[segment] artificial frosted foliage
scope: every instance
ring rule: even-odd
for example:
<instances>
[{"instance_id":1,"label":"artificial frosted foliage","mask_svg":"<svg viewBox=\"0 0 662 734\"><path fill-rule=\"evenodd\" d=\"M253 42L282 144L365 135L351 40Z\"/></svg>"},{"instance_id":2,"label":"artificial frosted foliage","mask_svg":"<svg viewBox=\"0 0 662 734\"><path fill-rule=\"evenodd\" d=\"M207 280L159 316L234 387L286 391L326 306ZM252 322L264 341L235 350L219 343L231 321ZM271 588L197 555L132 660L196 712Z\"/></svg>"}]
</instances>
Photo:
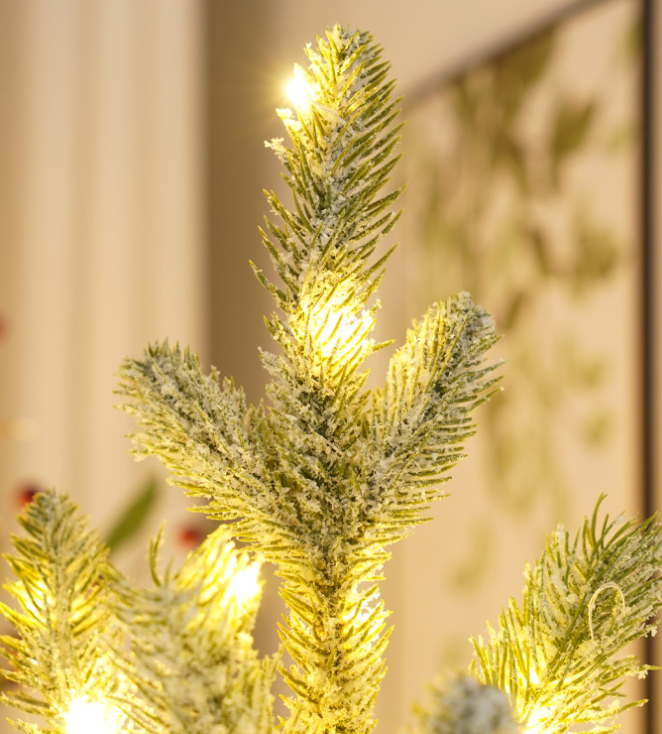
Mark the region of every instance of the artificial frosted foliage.
<instances>
[{"instance_id":1,"label":"artificial frosted foliage","mask_svg":"<svg viewBox=\"0 0 662 734\"><path fill-rule=\"evenodd\" d=\"M399 192L386 189L400 130L387 65L368 34L335 27L307 51L309 66L296 71L301 86L295 109L279 111L289 139L269 143L282 162L292 201L286 207L273 192L266 194L272 210L261 235L277 273L273 280L255 266L256 276L275 298L275 312L266 320L276 347L260 354L271 379L264 402L252 407L233 380L204 374L194 352L166 342L150 345L141 359L127 359L121 369L119 392L123 409L135 416L134 451L139 458L157 456L170 471L171 481L204 502L194 506L222 524L176 571L157 571L158 537L150 549L153 587L141 589L108 565L104 548L66 498L51 492L38 496L22 520L27 537L13 540L17 555L8 558L17 580L9 588L22 610L0 607L18 634L1 640L12 667L6 676L22 686L2 700L48 722L46 727L19 721L13 726L30 734L114 734L119 731L155 734L273 734L276 725L269 688L278 669L289 686L285 734L366 734L374 728L373 708L384 669L384 655L390 631L378 584L392 545L424 520L431 503L446 495L443 485L474 429L474 410L497 390L493 368L485 355L496 339L491 317L464 292L434 304L413 325L391 358L383 387L366 390L367 358L382 346L371 338L380 303L374 298L388 255L381 242L398 218L390 209ZM563 529L552 535L540 562L528 571L523 606L510 602L498 629L476 643L473 669L431 688L428 704L420 708L414 734L512 734L525 724L538 734L560 734L575 724L602 722L623 707L610 702L624 676L646 673L647 667L620 652L627 643L652 631L659 600L660 531L653 518L643 524L600 522L596 513L572 543ZM260 658L253 649L251 631L259 601L258 564L264 560L276 565L288 611L280 627L283 649L276 658Z\"/></svg>"},{"instance_id":2,"label":"artificial frosted foliage","mask_svg":"<svg viewBox=\"0 0 662 734\"><path fill-rule=\"evenodd\" d=\"M207 513L228 525L236 538L258 548L278 569L289 615L280 632L293 663L281 670L293 693L287 704L299 714L299 731L368 732L373 728L372 710L383 673L383 653L387 643L386 615L377 585L390 544L406 536L441 493L437 485L461 455L463 441L473 432L472 412L493 391L492 367L484 365L484 353L495 341L492 319L464 293L432 306L408 333L406 343L391 359L384 389L367 392L365 360L381 346L371 338L379 303L368 303L380 282L388 255L377 248L399 216L388 209L400 192L383 190L396 160L392 152L399 138L398 111L381 51L366 34L335 27L307 51L309 67L296 70L305 91L295 111L279 111L290 140L269 143L283 164L293 203L287 208L273 192L266 195L273 211L262 234L279 280L273 283L256 267L256 275L273 296L278 310L266 321L279 350L261 354L272 381L267 388L268 404L251 407L233 381L203 374L193 353L164 343L152 345L142 360L126 360L120 376L125 409L136 416L140 428L133 436L138 456L156 455L167 465L177 485L208 500Z\"/></svg>"},{"instance_id":3,"label":"artificial frosted foliage","mask_svg":"<svg viewBox=\"0 0 662 734\"><path fill-rule=\"evenodd\" d=\"M157 571L158 538L151 546L150 560L154 585L152 589L139 588L117 574L114 584L118 600L116 614L126 628L131 647L127 654L118 656L117 663L132 684L131 695L124 702L124 707L131 715L136 731L175 734L270 734L275 731L272 716L273 702L269 691L276 665L269 659L258 660L251 634L260 594L257 582L258 565L249 563L247 556L236 552L224 529L220 528L209 536L199 548L189 554L179 571L173 575L169 569L162 578Z\"/></svg>"},{"instance_id":4,"label":"artificial frosted foliage","mask_svg":"<svg viewBox=\"0 0 662 734\"><path fill-rule=\"evenodd\" d=\"M32 716L27 720L10 721L18 730L32 734L68 734L69 712L82 705L98 707L108 721L121 722L121 715L111 702L111 696L117 692L121 682L111 664L108 651L118 640L108 603L108 591L105 583L106 551L96 532L91 532L71 501L52 490L38 495L19 519L26 536L11 538L16 554L5 556L17 579L6 588L19 604L15 607L1 605L0 610L16 630L17 635L0 637L1 651L12 668L2 674L21 688L0 694L0 701ZM33 723L35 714L47 722L47 727Z\"/></svg>"},{"instance_id":5,"label":"artificial frosted foliage","mask_svg":"<svg viewBox=\"0 0 662 734\"><path fill-rule=\"evenodd\" d=\"M409 734L520 734L522 727L515 721L508 696L504 691L492 685L485 685L472 676L465 674L461 674L444 681L439 681L429 687L427 705L417 710L417 725L409 730Z\"/></svg>"},{"instance_id":6,"label":"artificial frosted foliage","mask_svg":"<svg viewBox=\"0 0 662 734\"><path fill-rule=\"evenodd\" d=\"M498 630L490 629L487 640L474 640L475 656L473 669L479 680L508 692L517 720L528 724L536 734L563 734L576 725L594 723L593 732L609 732L619 727L611 717L643 702L625 702L617 697L624 679L629 676L643 677L650 668L622 650L627 644L656 631L656 614L660 609L660 565L662 554L662 535L655 517L639 525L620 517L614 520L599 517L599 502L592 519L588 519L573 540L562 525L547 538L546 549L537 563L526 568L524 593L521 607L512 599L500 617Z\"/></svg>"}]
</instances>

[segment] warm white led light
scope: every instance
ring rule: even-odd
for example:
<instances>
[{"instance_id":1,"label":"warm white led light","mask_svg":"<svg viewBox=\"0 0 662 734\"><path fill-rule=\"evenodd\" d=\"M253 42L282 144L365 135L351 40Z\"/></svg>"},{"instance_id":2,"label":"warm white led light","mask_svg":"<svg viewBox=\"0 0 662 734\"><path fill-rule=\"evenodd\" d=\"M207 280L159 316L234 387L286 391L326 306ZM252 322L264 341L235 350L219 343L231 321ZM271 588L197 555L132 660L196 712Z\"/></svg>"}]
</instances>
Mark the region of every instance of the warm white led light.
<instances>
[{"instance_id":1,"label":"warm white led light","mask_svg":"<svg viewBox=\"0 0 662 734\"><path fill-rule=\"evenodd\" d=\"M373 318L369 312L364 312L358 317L342 311L337 311L326 319L320 314L312 320L323 324L316 332L316 340L319 350L326 359L334 355L341 359L362 341L372 322Z\"/></svg>"},{"instance_id":2,"label":"warm white led light","mask_svg":"<svg viewBox=\"0 0 662 734\"><path fill-rule=\"evenodd\" d=\"M243 606L258 595L260 588L258 579L259 573L259 568L258 564L252 564L243 569L236 571L232 577L228 586L228 592L234 599L239 607Z\"/></svg>"},{"instance_id":3,"label":"warm white led light","mask_svg":"<svg viewBox=\"0 0 662 734\"><path fill-rule=\"evenodd\" d=\"M81 699L73 699L68 710L64 715L65 726L68 734L114 734L114 728L108 718L108 712L106 707L100 702Z\"/></svg>"},{"instance_id":4,"label":"warm white led light","mask_svg":"<svg viewBox=\"0 0 662 734\"><path fill-rule=\"evenodd\" d=\"M526 673L520 669L519 674L519 678L522 684L526 685L530 684L534 686L539 686L541 679L541 673L534 669L529 669Z\"/></svg>"},{"instance_id":5,"label":"warm white led light","mask_svg":"<svg viewBox=\"0 0 662 734\"><path fill-rule=\"evenodd\" d=\"M309 110L313 99L310 88L305 78L303 69L299 66L295 64L294 71L294 75L287 85L286 91L291 101L299 112L306 114Z\"/></svg>"},{"instance_id":6,"label":"warm white led light","mask_svg":"<svg viewBox=\"0 0 662 734\"><path fill-rule=\"evenodd\" d=\"M532 712L526 723L525 734L544 734L547 729L546 724L548 718L551 712L551 708L547 707L540 707Z\"/></svg>"}]
</instances>

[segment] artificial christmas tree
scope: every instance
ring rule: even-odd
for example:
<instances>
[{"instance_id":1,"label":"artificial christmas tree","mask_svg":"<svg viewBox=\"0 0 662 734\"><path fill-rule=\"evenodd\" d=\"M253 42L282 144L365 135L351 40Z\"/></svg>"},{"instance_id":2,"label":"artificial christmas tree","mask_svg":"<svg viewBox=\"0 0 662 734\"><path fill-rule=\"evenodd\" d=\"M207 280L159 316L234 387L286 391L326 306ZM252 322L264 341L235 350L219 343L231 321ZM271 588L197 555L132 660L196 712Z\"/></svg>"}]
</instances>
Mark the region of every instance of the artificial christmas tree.
<instances>
[{"instance_id":1,"label":"artificial christmas tree","mask_svg":"<svg viewBox=\"0 0 662 734\"><path fill-rule=\"evenodd\" d=\"M195 354L166 342L149 346L142 360L127 359L121 370L122 408L136 416L135 453L162 459L175 484L208 502L202 510L221 524L177 572L156 570L158 538L150 551L154 589L140 589L112 568L95 533L89 532L68 499L52 491L38 495L21 519L28 538L14 540L12 593L23 609L2 608L19 635L2 641L13 670L6 676L22 686L2 699L27 713L41 716L47 724L14 722L21 732L152 732L267 733L275 729L270 685L278 670L291 689L284 732L361 734L374 728L372 710L384 670L383 657L389 633L378 584L391 544L407 536L442 492L438 485L461 456L463 442L473 433L473 411L497 389L494 368L484 357L496 339L491 317L463 293L431 306L390 360L384 388L367 391L365 360L383 345L370 339L380 303L372 301L389 257L377 248L399 217L388 209L401 192L384 193L399 135L397 102L380 52L369 35L335 26L308 51L309 68L296 67L295 111L279 111L291 141L269 143L284 165L294 204L287 209L273 192L266 194L276 221L268 219L262 236L280 280L276 283L255 267L256 276L274 297L278 310L266 321L280 351L260 355L272 378L264 405L250 406L232 380L203 374ZM506 734L527 726L532 731L560 734L576 723L600 723L620 710L611 700L624 676L646 673L647 667L630 656L617 657L625 644L652 631L659 600L660 530L653 519L639 525L599 519L599 506L573 542L562 527L551 535L541 561L528 571L523 605L511 602L485 643L478 638L472 668L435 686L418 716L417 732ZM251 629L259 600L258 565L263 559L276 565L289 615L280 629L288 662L259 657L252 648ZM237 552L231 538L246 545Z\"/></svg>"}]
</instances>

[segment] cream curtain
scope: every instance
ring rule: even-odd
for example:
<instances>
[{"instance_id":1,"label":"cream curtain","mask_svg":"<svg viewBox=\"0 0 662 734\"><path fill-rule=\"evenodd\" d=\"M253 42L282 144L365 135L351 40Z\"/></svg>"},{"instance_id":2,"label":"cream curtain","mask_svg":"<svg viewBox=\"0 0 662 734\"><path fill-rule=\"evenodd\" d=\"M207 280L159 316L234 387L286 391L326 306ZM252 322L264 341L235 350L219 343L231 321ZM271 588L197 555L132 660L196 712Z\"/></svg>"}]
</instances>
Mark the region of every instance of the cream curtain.
<instances>
[{"instance_id":1,"label":"cream curtain","mask_svg":"<svg viewBox=\"0 0 662 734\"><path fill-rule=\"evenodd\" d=\"M56 486L70 493L103 531L155 466L136 465L126 452L130 420L113 409L115 374L124 354L139 355L148 341L165 337L194 345L205 359L205 295L203 261L203 75L202 4L197 0L6 0L0 3L0 320L0 428L0 487L3 512L0 545L5 551L17 494L24 485ZM173 513L169 503L184 502L174 491L160 507L159 518Z\"/></svg>"}]
</instances>

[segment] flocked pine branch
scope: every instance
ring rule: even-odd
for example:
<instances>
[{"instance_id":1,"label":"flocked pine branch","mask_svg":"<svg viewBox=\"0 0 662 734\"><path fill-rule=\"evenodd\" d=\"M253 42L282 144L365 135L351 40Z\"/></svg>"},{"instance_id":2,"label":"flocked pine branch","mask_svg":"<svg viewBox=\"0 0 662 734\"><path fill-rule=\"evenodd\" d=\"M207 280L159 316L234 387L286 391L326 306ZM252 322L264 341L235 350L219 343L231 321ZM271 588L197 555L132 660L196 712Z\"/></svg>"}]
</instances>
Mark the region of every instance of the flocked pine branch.
<instances>
[{"instance_id":1,"label":"flocked pine branch","mask_svg":"<svg viewBox=\"0 0 662 734\"><path fill-rule=\"evenodd\" d=\"M523 600L521 606L512 599L500 617L498 630L490 629L487 640L473 640L476 655L474 672L482 682L496 686L509 694L516 718L538 734L563 734L576 725L592 723L597 725L591 731L609 732L619 727L610 719L628 708L641 705L643 701L624 703L618 698L621 685L627 676L644 676L651 667L639 662L633 653L622 653L627 644L653 633L658 625L655 616L662 606L660 599L662 546L662 532L654 516L640 524L618 518L612 521L608 517L599 518L599 501L592 518L587 520L573 541L562 525L548 537L545 552L533 567L527 567Z\"/></svg>"},{"instance_id":2,"label":"flocked pine branch","mask_svg":"<svg viewBox=\"0 0 662 734\"><path fill-rule=\"evenodd\" d=\"M262 234L280 282L273 282L256 267L257 277L273 295L279 310L268 319L269 330L280 348L279 354L263 352L263 360L274 381L266 388L270 406L249 407L233 382L203 375L193 354L165 344L151 346L143 360L127 360L120 381L126 409L136 415L140 430L133 435L137 453L161 457L180 487L209 499L208 514L229 523L236 538L259 546L266 559L277 563L290 615L281 632L294 664L282 672L296 697L288 705L301 712L300 730L320 725L325 732L369 732L373 726L371 713L383 670L382 654L386 645L385 613L376 583L388 553L386 546L406 535L432 501L442 495L433 487L460 456L463 441L474 431L470 413L492 390L491 368L483 366L484 353L494 341L492 320L464 294L434 306L409 332L406 345L391 358L386 387L371 394L365 390L365 360L379 347L371 338L379 303L368 304L379 283L388 254L380 254L376 248L398 218L389 208L400 192L383 192L396 159L392 154L399 137L398 108L381 54L369 35L336 27L307 50L309 68L297 70L304 87L295 111L280 111L292 146L279 139L269 143L284 165L294 204L288 209L273 192L267 195L274 214Z\"/></svg>"},{"instance_id":3,"label":"flocked pine branch","mask_svg":"<svg viewBox=\"0 0 662 734\"><path fill-rule=\"evenodd\" d=\"M101 732L105 731L99 722L110 722L118 727L123 719L120 711L113 705L112 698L120 689L121 681L111 663L108 652L119 640L110 611L105 577L107 552L96 533L88 530L86 521L78 517L75 505L64 496L48 491L37 495L20 520L27 537L12 539L16 554L5 556L18 580L6 587L21 607L11 608L3 604L0 611L14 625L17 635L0 637L1 650L12 668L2 674L21 688L0 694L0 701L31 715L38 715L48 723L47 727L21 720L11 722L18 730L32 734L73 734L81 717Z\"/></svg>"},{"instance_id":4,"label":"flocked pine branch","mask_svg":"<svg viewBox=\"0 0 662 734\"><path fill-rule=\"evenodd\" d=\"M133 722L136 731L154 734L271 734L275 732L270 688L275 672L275 663L268 658L258 660L251 634L260 594L257 578L259 564L250 564L246 554L238 554L223 528L219 528L198 548L189 555L180 569L174 575L169 569L162 579L157 569L158 538L151 544L150 559L154 589L140 588L116 573L114 587L119 601L115 611L125 628L131 647L117 652L115 660L132 685L122 703Z\"/></svg>"},{"instance_id":5,"label":"flocked pine branch","mask_svg":"<svg viewBox=\"0 0 662 734\"><path fill-rule=\"evenodd\" d=\"M443 474L461 458L462 443L473 434L472 411L489 397L496 380L491 378L493 366L482 366L484 354L495 341L492 320L465 292L440 304L433 304L420 323L416 322L408 333L406 344L396 352L389 364L386 386L374 392L372 408L368 416L369 426L367 446L369 484L374 488L370 500L374 505L373 514L382 516L381 531L384 543L399 539L421 520L423 510L439 496L439 482L449 478ZM379 487L390 487L390 492L380 492ZM390 507L383 513L382 506Z\"/></svg>"}]
</instances>

